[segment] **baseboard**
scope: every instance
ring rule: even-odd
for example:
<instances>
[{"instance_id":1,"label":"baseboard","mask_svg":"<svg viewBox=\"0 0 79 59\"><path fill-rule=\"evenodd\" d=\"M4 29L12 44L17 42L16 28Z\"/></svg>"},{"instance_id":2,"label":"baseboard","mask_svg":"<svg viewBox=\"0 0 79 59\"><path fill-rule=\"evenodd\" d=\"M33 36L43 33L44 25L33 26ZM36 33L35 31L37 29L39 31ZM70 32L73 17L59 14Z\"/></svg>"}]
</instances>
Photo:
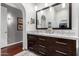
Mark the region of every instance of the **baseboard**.
<instances>
[{"instance_id":1,"label":"baseboard","mask_svg":"<svg viewBox=\"0 0 79 59\"><path fill-rule=\"evenodd\" d=\"M4 48L10 46L23 42L24 41L18 41L20 42L16 42L5 45L7 46L2 47L0 48Z\"/></svg>"},{"instance_id":2,"label":"baseboard","mask_svg":"<svg viewBox=\"0 0 79 59\"><path fill-rule=\"evenodd\" d=\"M11 43L6 46L11 46L22 42L24 41L18 41L20 42Z\"/></svg>"}]
</instances>

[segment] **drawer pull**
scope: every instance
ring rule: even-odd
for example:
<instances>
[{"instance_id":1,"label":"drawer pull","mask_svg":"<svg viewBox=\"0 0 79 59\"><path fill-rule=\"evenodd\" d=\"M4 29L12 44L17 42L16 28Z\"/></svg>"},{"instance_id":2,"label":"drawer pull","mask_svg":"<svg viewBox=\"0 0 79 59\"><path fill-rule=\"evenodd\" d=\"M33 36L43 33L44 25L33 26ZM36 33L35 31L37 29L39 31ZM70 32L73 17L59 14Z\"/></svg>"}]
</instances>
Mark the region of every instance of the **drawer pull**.
<instances>
[{"instance_id":1,"label":"drawer pull","mask_svg":"<svg viewBox=\"0 0 79 59\"><path fill-rule=\"evenodd\" d=\"M41 45L38 46L45 48L45 46Z\"/></svg>"},{"instance_id":2,"label":"drawer pull","mask_svg":"<svg viewBox=\"0 0 79 59\"><path fill-rule=\"evenodd\" d=\"M56 52L64 55L66 55L68 54L57 50L56 51Z\"/></svg>"},{"instance_id":3,"label":"drawer pull","mask_svg":"<svg viewBox=\"0 0 79 59\"><path fill-rule=\"evenodd\" d=\"M45 53L40 51L38 52L42 54L45 55Z\"/></svg>"},{"instance_id":4,"label":"drawer pull","mask_svg":"<svg viewBox=\"0 0 79 59\"><path fill-rule=\"evenodd\" d=\"M56 41L57 44L67 45L67 43L60 42Z\"/></svg>"},{"instance_id":5,"label":"drawer pull","mask_svg":"<svg viewBox=\"0 0 79 59\"><path fill-rule=\"evenodd\" d=\"M45 41L45 39L39 38L39 40Z\"/></svg>"}]
</instances>

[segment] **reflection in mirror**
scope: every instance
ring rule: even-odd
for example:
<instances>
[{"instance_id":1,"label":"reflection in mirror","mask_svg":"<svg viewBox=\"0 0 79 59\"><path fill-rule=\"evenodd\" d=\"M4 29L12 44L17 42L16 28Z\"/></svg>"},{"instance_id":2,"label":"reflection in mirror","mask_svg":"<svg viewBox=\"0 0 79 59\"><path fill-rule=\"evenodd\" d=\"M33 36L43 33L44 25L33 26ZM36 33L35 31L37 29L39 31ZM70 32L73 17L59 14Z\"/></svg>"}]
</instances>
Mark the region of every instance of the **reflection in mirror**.
<instances>
[{"instance_id":1,"label":"reflection in mirror","mask_svg":"<svg viewBox=\"0 0 79 59\"><path fill-rule=\"evenodd\" d=\"M39 29L47 29L49 25L48 23L51 22L51 28L57 29L55 28L60 29L71 29L71 4L70 3L60 4L62 3L57 3L53 5L42 9L37 11L36 14L36 28Z\"/></svg>"},{"instance_id":2,"label":"reflection in mirror","mask_svg":"<svg viewBox=\"0 0 79 59\"><path fill-rule=\"evenodd\" d=\"M63 4L58 5L54 7L54 16L55 26L52 28L68 28L69 26L69 4L66 3L63 7Z\"/></svg>"}]
</instances>

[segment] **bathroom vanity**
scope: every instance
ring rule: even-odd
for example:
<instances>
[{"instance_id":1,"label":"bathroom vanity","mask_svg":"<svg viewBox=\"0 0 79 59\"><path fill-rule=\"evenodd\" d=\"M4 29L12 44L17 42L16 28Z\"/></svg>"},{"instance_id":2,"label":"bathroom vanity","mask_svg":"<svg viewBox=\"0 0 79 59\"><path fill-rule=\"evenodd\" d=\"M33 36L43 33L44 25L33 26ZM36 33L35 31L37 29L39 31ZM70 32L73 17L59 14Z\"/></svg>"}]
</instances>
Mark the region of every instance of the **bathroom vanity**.
<instances>
[{"instance_id":1,"label":"bathroom vanity","mask_svg":"<svg viewBox=\"0 0 79 59\"><path fill-rule=\"evenodd\" d=\"M52 29L57 30L61 29L62 30L72 30L72 21L71 23L72 19L72 4L70 3L66 3L64 8L63 9L62 4L58 3L54 4L50 6L44 8L40 10L36 11L36 29L39 30L49 30L47 29L52 28L51 30L51 31L47 31L53 34L39 32L35 32L29 33L27 35L28 44L28 48L29 50L34 52L35 53L39 55L48 56L74 56L79 55L78 53L79 49L78 50L79 46L79 42L78 44L79 40L78 40L79 38L76 36L66 35L62 34L62 35L57 33L57 34L50 32L52 31Z\"/></svg>"},{"instance_id":2,"label":"bathroom vanity","mask_svg":"<svg viewBox=\"0 0 79 59\"><path fill-rule=\"evenodd\" d=\"M76 56L77 52L76 54L77 50L76 52L77 48L76 50L77 47L76 46L76 41L74 37L70 37L57 35L51 34L42 34L36 33L38 34L29 33L27 34L28 40L28 49L33 52L39 55L48 56Z\"/></svg>"}]
</instances>

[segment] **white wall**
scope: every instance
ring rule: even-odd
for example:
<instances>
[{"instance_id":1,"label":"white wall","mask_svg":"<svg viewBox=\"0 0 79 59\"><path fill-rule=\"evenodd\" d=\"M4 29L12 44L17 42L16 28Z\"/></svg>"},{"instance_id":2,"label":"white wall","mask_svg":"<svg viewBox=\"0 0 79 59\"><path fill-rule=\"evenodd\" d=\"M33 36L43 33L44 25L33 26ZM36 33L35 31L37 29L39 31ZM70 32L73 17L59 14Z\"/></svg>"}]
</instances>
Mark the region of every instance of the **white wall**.
<instances>
[{"instance_id":1,"label":"white wall","mask_svg":"<svg viewBox=\"0 0 79 59\"><path fill-rule=\"evenodd\" d=\"M0 4L0 44L1 42L1 2ZM1 48L1 44L0 46Z\"/></svg>"},{"instance_id":2,"label":"white wall","mask_svg":"<svg viewBox=\"0 0 79 59\"><path fill-rule=\"evenodd\" d=\"M1 42L1 2L0 4L0 44ZM1 54L1 45L0 47L0 56Z\"/></svg>"},{"instance_id":3,"label":"white wall","mask_svg":"<svg viewBox=\"0 0 79 59\"><path fill-rule=\"evenodd\" d=\"M36 30L35 29L35 25L34 24L30 24L30 20L31 18L35 19L35 14L34 5L31 3L26 3L22 4L24 5L26 12L26 23L27 27L26 25L26 31Z\"/></svg>"},{"instance_id":4,"label":"white wall","mask_svg":"<svg viewBox=\"0 0 79 59\"><path fill-rule=\"evenodd\" d=\"M79 15L79 3L75 3L73 4L72 5L72 28L74 31L76 36L78 36L78 29L79 25L78 27Z\"/></svg>"},{"instance_id":5,"label":"white wall","mask_svg":"<svg viewBox=\"0 0 79 59\"><path fill-rule=\"evenodd\" d=\"M33 23L32 25L29 23L28 22L30 21L31 17L35 19L35 13L33 5L30 3L25 3L21 4L23 5L25 9L25 14L27 15L24 15L25 19L23 23L24 23L24 28L23 26L24 30L24 33L23 38L24 36L23 43L23 49L27 49L27 31L30 31L35 30L35 25ZM25 29L26 29L26 30L25 31Z\"/></svg>"},{"instance_id":6,"label":"white wall","mask_svg":"<svg viewBox=\"0 0 79 59\"><path fill-rule=\"evenodd\" d=\"M64 34L64 35L74 35L74 36L78 36L78 16L79 16L78 14L78 11L79 11L79 3L74 3L72 4L72 30L54 30L55 33ZM28 11L28 12L26 13L27 15L26 21L30 20L31 17L35 17L35 13L31 11L34 9L34 6L31 6L31 4L30 5L29 4L25 4L26 6L29 5L30 7L28 7L26 8L26 11ZM27 27L26 28L28 28L28 31L35 31L36 29L34 29L35 28L35 25L34 26L32 25L32 27L30 27L31 25L30 26L28 24L26 25ZM41 3L37 5L38 6L38 10L39 10L45 7L45 6L43 2L42 4ZM51 5L52 3L47 5ZM27 8L28 8L28 9ZM29 11L28 10L29 10Z\"/></svg>"}]
</instances>

